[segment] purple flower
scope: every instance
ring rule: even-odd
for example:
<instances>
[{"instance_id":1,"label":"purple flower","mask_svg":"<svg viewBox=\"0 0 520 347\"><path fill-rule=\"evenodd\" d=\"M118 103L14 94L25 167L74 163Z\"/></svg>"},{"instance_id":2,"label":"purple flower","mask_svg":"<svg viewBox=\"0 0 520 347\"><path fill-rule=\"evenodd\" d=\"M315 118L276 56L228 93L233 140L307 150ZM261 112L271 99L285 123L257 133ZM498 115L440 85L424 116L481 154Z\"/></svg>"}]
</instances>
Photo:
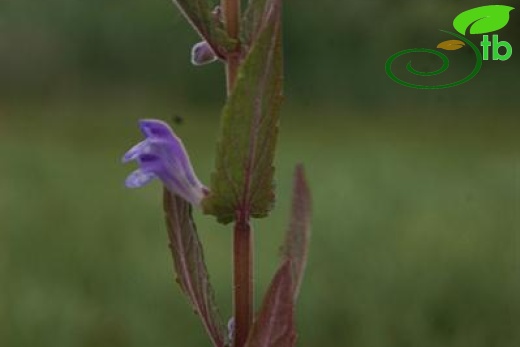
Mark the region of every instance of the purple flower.
<instances>
[{"instance_id":1,"label":"purple flower","mask_svg":"<svg viewBox=\"0 0 520 347\"><path fill-rule=\"evenodd\" d=\"M134 160L138 162L140 168L132 173L128 176L125 183L128 188L137 188L145 185L155 178L159 178L169 191L181 197L192 204L198 206L208 191L206 187L202 185L195 175L187 153L181 141L167 124L161 121L152 119L139 120L139 125L142 133L147 138L132 148L124 155L123 160L124 163Z\"/></svg>"}]
</instances>

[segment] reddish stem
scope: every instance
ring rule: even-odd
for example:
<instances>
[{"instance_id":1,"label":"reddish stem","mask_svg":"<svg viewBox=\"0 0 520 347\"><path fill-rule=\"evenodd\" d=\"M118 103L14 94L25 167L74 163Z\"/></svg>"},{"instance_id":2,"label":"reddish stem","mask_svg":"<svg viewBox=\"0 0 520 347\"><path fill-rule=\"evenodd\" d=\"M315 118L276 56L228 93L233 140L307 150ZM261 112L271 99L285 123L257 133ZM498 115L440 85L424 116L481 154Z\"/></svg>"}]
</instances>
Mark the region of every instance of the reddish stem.
<instances>
[{"instance_id":1,"label":"reddish stem","mask_svg":"<svg viewBox=\"0 0 520 347\"><path fill-rule=\"evenodd\" d=\"M242 347L245 345L253 319L253 257L252 244L253 238L252 231L249 224L248 215L238 219L235 225L234 232L234 316L235 322L234 347Z\"/></svg>"},{"instance_id":2,"label":"reddish stem","mask_svg":"<svg viewBox=\"0 0 520 347\"><path fill-rule=\"evenodd\" d=\"M253 321L253 245L252 232L249 222L249 215L244 207L237 215L237 219L234 230L233 251L234 274L233 279L234 283L233 288L234 319L235 321L233 343L233 347L243 347L247 341L249 331ZM230 96L236 82L237 75L240 64L240 46L239 37L241 10L240 7L240 0L221 0L221 6L224 18L224 22L226 30L230 38L236 40L237 44L234 50L228 53L226 60L226 80L228 97Z\"/></svg>"},{"instance_id":3,"label":"reddish stem","mask_svg":"<svg viewBox=\"0 0 520 347\"><path fill-rule=\"evenodd\" d=\"M227 86L227 96L231 95L236 79L240 63L240 60L239 53L232 53L227 56L226 72Z\"/></svg>"},{"instance_id":4,"label":"reddish stem","mask_svg":"<svg viewBox=\"0 0 520 347\"><path fill-rule=\"evenodd\" d=\"M234 281L233 290L234 318L235 322L233 344L234 347L243 347L247 341L250 328L253 321L253 270L252 233L249 222L249 213L244 209L237 214L237 219L234 230L233 251L234 274L233 281ZM229 52L226 58L226 74L227 94L230 96L236 82L237 73L240 66L240 50L239 35L241 11L240 6L240 0L221 0L221 6L224 18L225 27L229 37L237 41L237 44L233 52Z\"/></svg>"},{"instance_id":5,"label":"reddish stem","mask_svg":"<svg viewBox=\"0 0 520 347\"><path fill-rule=\"evenodd\" d=\"M236 40L237 44L234 51L228 54L226 61L226 69L227 89L228 95L230 95L235 83L238 70L240 63L240 58L239 29L241 12L240 5L240 0L221 0L221 5L226 31L230 38Z\"/></svg>"}]
</instances>

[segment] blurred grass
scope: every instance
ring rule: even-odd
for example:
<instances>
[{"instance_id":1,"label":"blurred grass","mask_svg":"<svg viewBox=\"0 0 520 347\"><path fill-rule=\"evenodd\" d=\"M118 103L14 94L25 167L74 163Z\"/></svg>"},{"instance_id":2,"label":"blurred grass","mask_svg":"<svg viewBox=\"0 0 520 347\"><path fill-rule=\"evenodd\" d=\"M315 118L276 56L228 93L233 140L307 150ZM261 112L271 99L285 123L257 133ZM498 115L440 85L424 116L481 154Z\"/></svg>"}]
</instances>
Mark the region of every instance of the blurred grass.
<instances>
[{"instance_id":1,"label":"blurred grass","mask_svg":"<svg viewBox=\"0 0 520 347\"><path fill-rule=\"evenodd\" d=\"M258 302L276 266L277 249L287 222L292 170L296 162L305 162L314 198L314 224L309 266L297 310L301 346L398 347L511 347L520 345L520 158L519 121L512 110L425 109L401 106L400 111L323 107L304 108L293 105L286 108L283 116L277 173L278 204L271 218L255 222L257 245ZM119 159L126 149L141 139L134 121L143 116L169 118L178 113L184 117L184 124L174 127L185 142L200 177L207 182L211 170L218 118L212 111L181 106L174 109L155 99L130 98L103 103L94 102L4 105L0 112L0 154L3 162L0 172L0 345L11 347L208 346L203 330L174 283L162 215L159 183L133 192L122 187L124 178L133 168L121 165ZM196 216L223 317L230 317L230 231L206 216Z\"/></svg>"}]
</instances>

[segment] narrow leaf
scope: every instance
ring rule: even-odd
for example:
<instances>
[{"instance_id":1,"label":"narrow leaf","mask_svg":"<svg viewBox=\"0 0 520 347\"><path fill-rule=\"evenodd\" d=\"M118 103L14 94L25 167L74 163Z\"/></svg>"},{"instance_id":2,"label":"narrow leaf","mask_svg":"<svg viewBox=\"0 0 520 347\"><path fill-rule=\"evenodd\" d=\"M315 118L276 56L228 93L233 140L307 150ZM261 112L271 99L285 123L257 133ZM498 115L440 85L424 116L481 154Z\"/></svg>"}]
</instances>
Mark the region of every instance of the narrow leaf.
<instances>
[{"instance_id":1,"label":"narrow leaf","mask_svg":"<svg viewBox=\"0 0 520 347\"><path fill-rule=\"evenodd\" d=\"M453 25L456 30L463 35L465 35L467 28L470 27L470 34L484 34L496 31L506 26L509 20L509 12L515 8L503 5L487 5L485 6L477 7L463 12L456 17L453 22Z\"/></svg>"},{"instance_id":2,"label":"narrow leaf","mask_svg":"<svg viewBox=\"0 0 520 347\"><path fill-rule=\"evenodd\" d=\"M267 292L257 318L253 326L245 347L290 347L295 345L296 339L296 334L294 320L293 286L290 261L286 261L281 266L273 279Z\"/></svg>"},{"instance_id":3,"label":"narrow leaf","mask_svg":"<svg viewBox=\"0 0 520 347\"><path fill-rule=\"evenodd\" d=\"M457 40L447 40L438 44L437 47L438 48L446 50L457 50L465 46L465 44L463 41Z\"/></svg>"},{"instance_id":4,"label":"narrow leaf","mask_svg":"<svg viewBox=\"0 0 520 347\"><path fill-rule=\"evenodd\" d=\"M216 216L221 223L228 223L235 219L237 211L245 212L253 217L265 217L272 207L274 201L273 180L274 171L273 162L278 130L278 113L282 98L282 59L280 25L280 0L271 1L269 14L257 39L239 70L235 86L223 110L221 134L217 148L216 169L211 178L211 194L203 203L205 212Z\"/></svg>"},{"instance_id":5,"label":"narrow leaf","mask_svg":"<svg viewBox=\"0 0 520 347\"><path fill-rule=\"evenodd\" d=\"M226 345L225 328L221 321L215 301L213 290L209 281L209 277L204 260L203 251L192 216L191 205L184 200L164 189L164 207L169 239L178 283L192 305L194 310L199 316L212 342L215 347L222 347Z\"/></svg>"},{"instance_id":6,"label":"narrow leaf","mask_svg":"<svg viewBox=\"0 0 520 347\"><path fill-rule=\"evenodd\" d=\"M309 241L311 229L311 200L309 188L305 176L304 170L302 165L298 165L295 170L293 191L292 204L292 212L289 226L286 233L285 243L282 249L284 259L290 261L293 279L294 289L294 301L297 298L303 277L307 260Z\"/></svg>"},{"instance_id":7,"label":"narrow leaf","mask_svg":"<svg viewBox=\"0 0 520 347\"><path fill-rule=\"evenodd\" d=\"M173 0L173 2L192 26L205 41L207 42L218 57L223 58L227 50L231 49L236 44L229 37L223 27L222 23L215 18L210 7L210 2L206 0Z\"/></svg>"},{"instance_id":8,"label":"narrow leaf","mask_svg":"<svg viewBox=\"0 0 520 347\"><path fill-rule=\"evenodd\" d=\"M249 0L248 5L244 14L242 22L242 41L247 44L251 44L257 37L265 21L269 16L269 10L272 6L275 0Z\"/></svg>"}]
</instances>

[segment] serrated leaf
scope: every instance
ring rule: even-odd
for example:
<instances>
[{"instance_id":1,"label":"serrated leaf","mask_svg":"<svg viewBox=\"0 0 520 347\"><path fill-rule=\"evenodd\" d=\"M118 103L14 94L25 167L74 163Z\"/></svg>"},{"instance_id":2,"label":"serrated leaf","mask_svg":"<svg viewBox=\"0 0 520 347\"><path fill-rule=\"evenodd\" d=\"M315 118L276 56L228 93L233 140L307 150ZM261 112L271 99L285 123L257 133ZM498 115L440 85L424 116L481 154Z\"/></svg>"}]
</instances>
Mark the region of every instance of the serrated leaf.
<instances>
[{"instance_id":1,"label":"serrated leaf","mask_svg":"<svg viewBox=\"0 0 520 347\"><path fill-rule=\"evenodd\" d=\"M437 47L438 48L446 50L457 50L465 46L465 44L463 41L457 40L447 40L438 44Z\"/></svg>"},{"instance_id":2,"label":"serrated leaf","mask_svg":"<svg viewBox=\"0 0 520 347\"><path fill-rule=\"evenodd\" d=\"M282 98L282 59L280 25L280 0L276 0L271 3L271 8L258 37L239 70L235 86L224 108L219 142L217 146L216 168L211 178L211 194L202 202L205 213L214 214L221 223L228 223L235 219L238 211L257 218L265 217L271 209L274 201L273 180L274 171L273 162L278 130L278 113Z\"/></svg>"},{"instance_id":3,"label":"serrated leaf","mask_svg":"<svg viewBox=\"0 0 520 347\"><path fill-rule=\"evenodd\" d=\"M284 259L290 261L293 279L294 289L294 301L297 298L306 266L311 228L311 198L309 188L305 176L303 166L299 165L295 169L292 202L292 211L289 226L286 233L285 242L282 248L282 254Z\"/></svg>"},{"instance_id":4,"label":"serrated leaf","mask_svg":"<svg viewBox=\"0 0 520 347\"><path fill-rule=\"evenodd\" d=\"M465 35L467 28L470 27L470 34L484 34L496 31L506 26L509 20L509 12L515 8L503 5L487 5L468 10L463 12L456 17L453 22L453 25L456 30L463 35Z\"/></svg>"},{"instance_id":5,"label":"serrated leaf","mask_svg":"<svg viewBox=\"0 0 520 347\"><path fill-rule=\"evenodd\" d=\"M164 189L164 208L169 239L178 283L184 293L188 298L194 310L200 318L212 342L214 347L222 347L226 345L226 332L219 315L204 259L203 251L192 216L191 205L183 199Z\"/></svg>"},{"instance_id":6,"label":"serrated leaf","mask_svg":"<svg viewBox=\"0 0 520 347\"><path fill-rule=\"evenodd\" d=\"M205 41L207 41L217 56L221 58L225 56L225 50L228 50L235 45L234 41L228 36L221 23L215 19L210 6L210 2L206 0L172 0L173 2L192 26Z\"/></svg>"},{"instance_id":7,"label":"serrated leaf","mask_svg":"<svg viewBox=\"0 0 520 347\"><path fill-rule=\"evenodd\" d=\"M266 294L261 308L249 335L246 347L290 347L295 345L296 339L296 334L294 320L294 310L292 273L290 261L286 261L281 266L274 277Z\"/></svg>"}]
</instances>

